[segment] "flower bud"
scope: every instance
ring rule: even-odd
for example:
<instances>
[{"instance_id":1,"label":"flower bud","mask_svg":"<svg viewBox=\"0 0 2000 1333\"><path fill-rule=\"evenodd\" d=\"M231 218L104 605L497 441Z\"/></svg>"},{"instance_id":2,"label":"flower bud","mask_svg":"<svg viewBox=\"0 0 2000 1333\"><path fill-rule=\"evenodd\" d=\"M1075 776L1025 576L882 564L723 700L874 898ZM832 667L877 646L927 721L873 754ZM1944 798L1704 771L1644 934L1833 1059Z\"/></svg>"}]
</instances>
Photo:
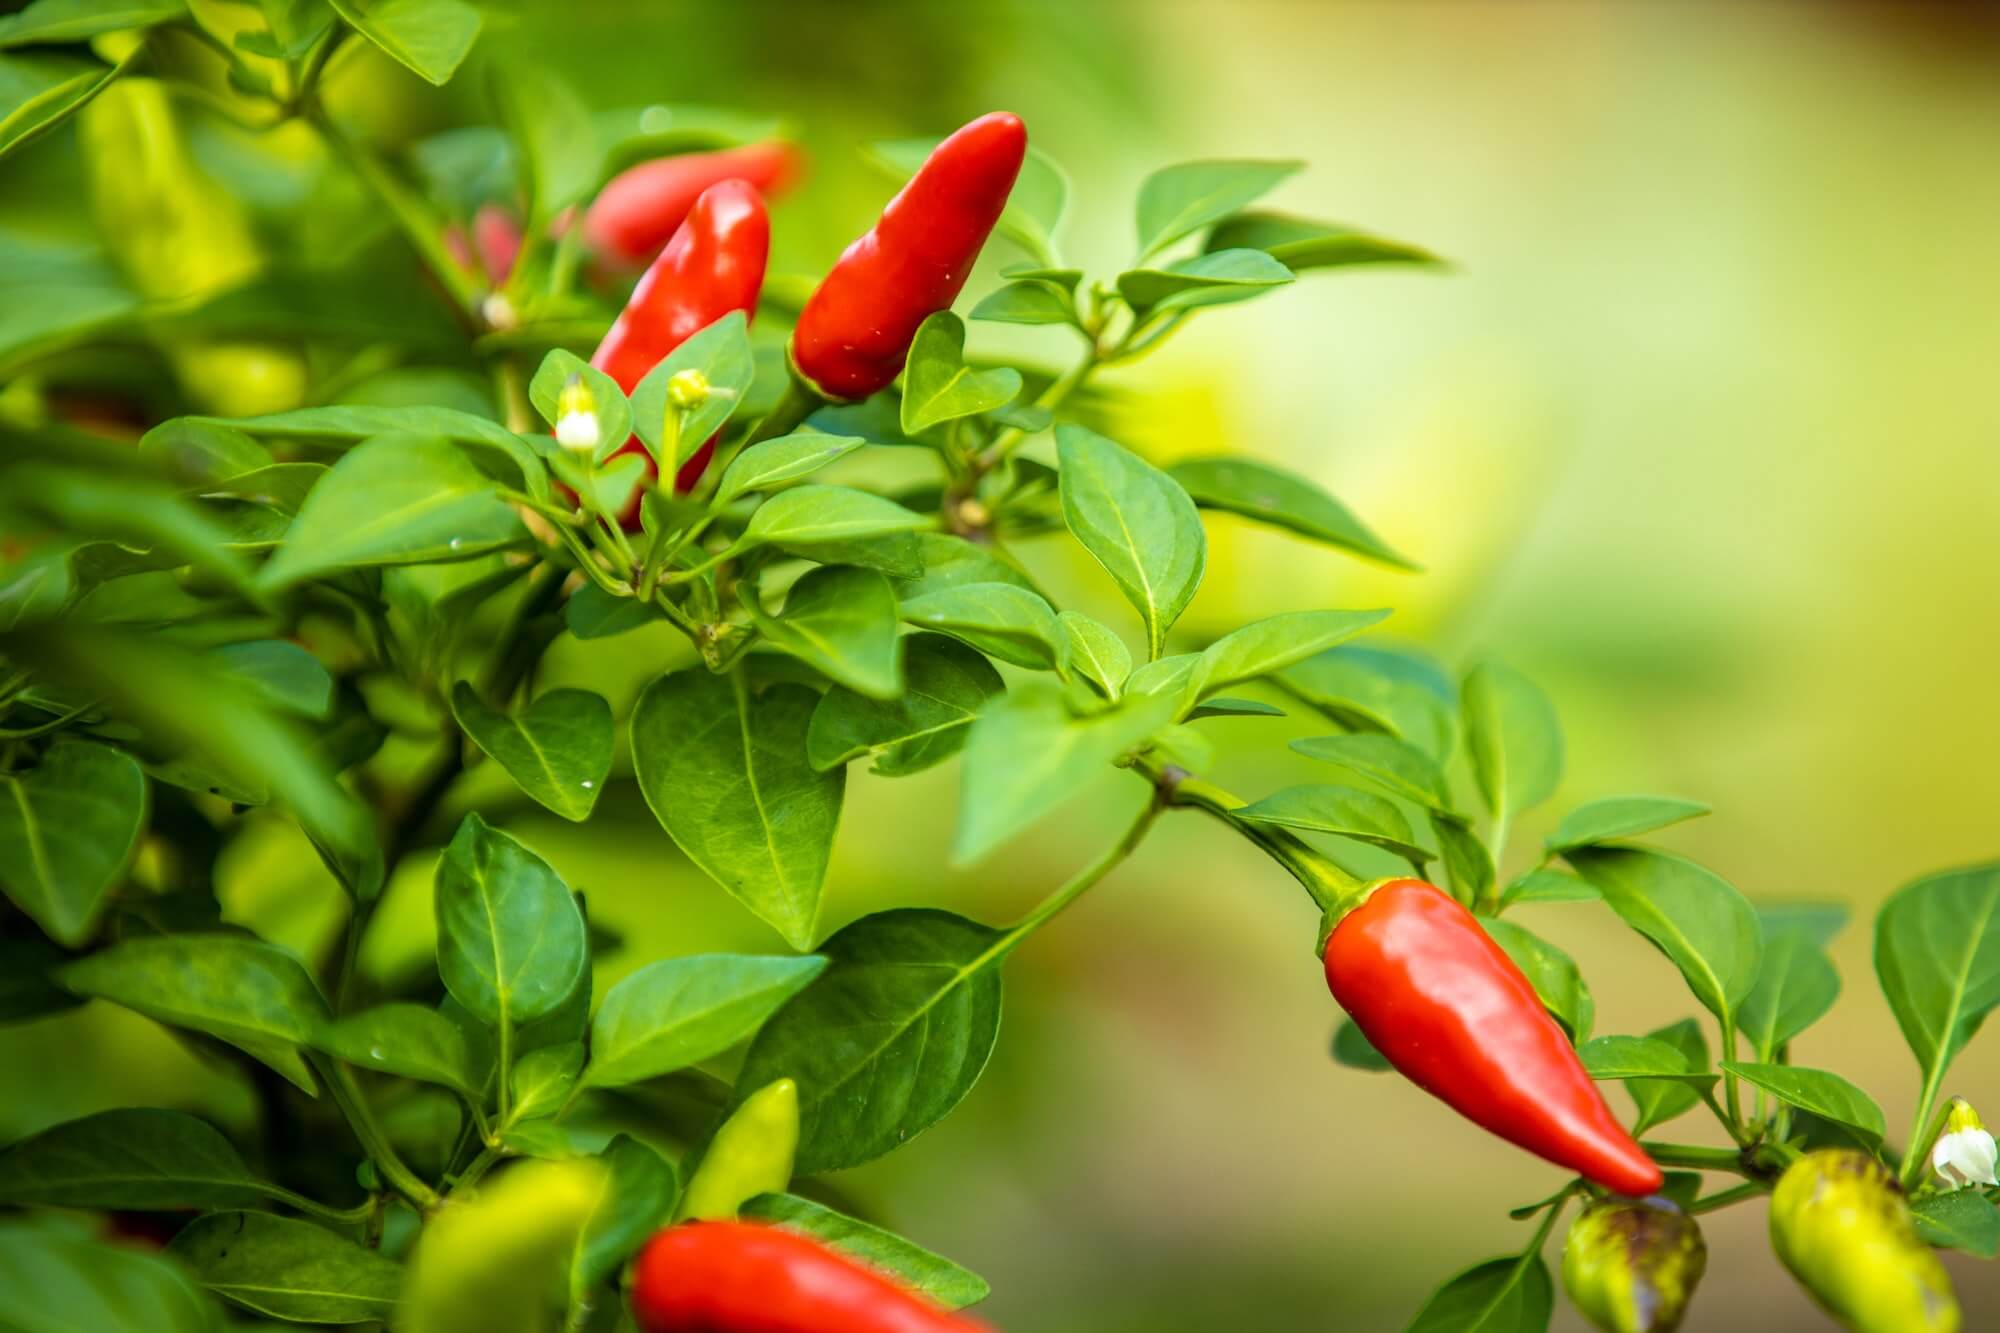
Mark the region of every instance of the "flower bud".
<instances>
[{"instance_id":1,"label":"flower bud","mask_svg":"<svg viewBox=\"0 0 2000 1333\"><path fill-rule=\"evenodd\" d=\"M493 330L503 332L516 328L519 323L518 313L510 300L503 293L493 292L486 296L481 303L481 315L485 323Z\"/></svg>"},{"instance_id":2,"label":"flower bud","mask_svg":"<svg viewBox=\"0 0 2000 1333\"><path fill-rule=\"evenodd\" d=\"M751 1094L716 1131L682 1195L678 1216L684 1220L714 1220L734 1218L744 1203L760 1194L783 1191L790 1182L799 1135L798 1087L787 1077L776 1081Z\"/></svg>"},{"instance_id":3,"label":"flower bud","mask_svg":"<svg viewBox=\"0 0 2000 1333\"><path fill-rule=\"evenodd\" d=\"M711 384L704 372L696 368L688 368L675 373L668 379L667 392L671 404L684 411L693 409L703 404L711 393Z\"/></svg>"},{"instance_id":4,"label":"flower bud","mask_svg":"<svg viewBox=\"0 0 2000 1333\"><path fill-rule=\"evenodd\" d=\"M1679 1327L1706 1263L1706 1246L1695 1220L1658 1196L1642 1200L1608 1199L1588 1205L1569 1230L1563 1254L1562 1277L1573 1305L1596 1327L1610 1333L1666 1333Z\"/></svg>"},{"instance_id":5,"label":"flower bud","mask_svg":"<svg viewBox=\"0 0 2000 1333\"><path fill-rule=\"evenodd\" d=\"M1931 1151L1931 1167L1945 1182L1945 1189L1957 1189L1972 1185L2000 1185L1995 1173L1996 1163L2000 1158L1993 1135L1987 1131L1973 1107L1963 1099L1954 1098L1951 1103L1944 1130Z\"/></svg>"},{"instance_id":6,"label":"flower bud","mask_svg":"<svg viewBox=\"0 0 2000 1333\"><path fill-rule=\"evenodd\" d=\"M1873 1157L1860 1151L1831 1149L1809 1153L1793 1164L1781 1179L1770 1203L1770 1236L1776 1255L1815 1299L1853 1333L1958 1333L1961 1315L1948 1276L1935 1254L1919 1240L1908 1206L1894 1173Z\"/></svg>"},{"instance_id":7,"label":"flower bud","mask_svg":"<svg viewBox=\"0 0 2000 1333\"><path fill-rule=\"evenodd\" d=\"M555 430L556 438L567 449L585 453L594 451L600 442L601 434L593 393L579 374L570 374L559 393Z\"/></svg>"}]
</instances>

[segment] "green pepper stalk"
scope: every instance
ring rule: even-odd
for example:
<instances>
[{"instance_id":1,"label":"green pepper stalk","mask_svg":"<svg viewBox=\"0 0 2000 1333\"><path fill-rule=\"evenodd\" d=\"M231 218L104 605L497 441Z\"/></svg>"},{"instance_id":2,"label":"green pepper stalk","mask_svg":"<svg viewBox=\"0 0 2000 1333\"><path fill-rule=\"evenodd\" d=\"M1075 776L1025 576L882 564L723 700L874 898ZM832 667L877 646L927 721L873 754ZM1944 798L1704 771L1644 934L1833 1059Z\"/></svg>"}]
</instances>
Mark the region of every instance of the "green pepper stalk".
<instances>
[{"instance_id":1,"label":"green pepper stalk","mask_svg":"<svg viewBox=\"0 0 2000 1333\"><path fill-rule=\"evenodd\" d=\"M1818 1150L1799 1159L1779 1181L1770 1209L1770 1234L1774 1252L1812 1296L1852 1333L1958 1333L1962 1320L1949 1278L1935 1254L1919 1240L1907 1202L1893 1172L1870 1155L1854 1150Z\"/></svg>"},{"instance_id":2,"label":"green pepper stalk","mask_svg":"<svg viewBox=\"0 0 2000 1333\"><path fill-rule=\"evenodd\" d=\"M1594 1325L1608 1333L1669 1333L1679 1327L1706 1265L1707 1249L1695 1220L1664 1199L1655 1197L1637 1201L1605 1200L1593 1203L1580 1214L1568 1233L1561 1266L1564 1285L1574 1306Z\"/></svg>"}]
</instances>

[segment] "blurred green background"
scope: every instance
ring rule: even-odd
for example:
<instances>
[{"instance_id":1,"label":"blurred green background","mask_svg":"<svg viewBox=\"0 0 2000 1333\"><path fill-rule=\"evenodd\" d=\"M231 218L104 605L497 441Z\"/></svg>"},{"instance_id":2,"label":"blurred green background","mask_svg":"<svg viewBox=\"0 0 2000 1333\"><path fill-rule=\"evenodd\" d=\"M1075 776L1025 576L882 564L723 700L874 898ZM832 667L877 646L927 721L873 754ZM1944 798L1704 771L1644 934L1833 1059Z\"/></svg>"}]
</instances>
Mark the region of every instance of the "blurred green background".
<instances>
[{"instance_id":1,"label":"blurred green background","mask_svg":"<svg viewBox=\"0 0 2000 1333\"><path fill-rule=\"evenodd\" d=\"M1016 110L1075 182L1066 249L1093 273L1114 273L1130 253L1132 193L1152 167L1195 156L1301 157L1311 165L1272 202L1434 247L1457 271L1316 276L1252 306L1214 313L1117 379L1121 437L1159 459L1232 450L1282 463L1326 484L1429 573L1396 576L1221 519L1185 635L1196 643L1253 616L1306 606L1395 606L1389 630L1457 667L1490 652L1528 671L1556 697L1569 734L1568 776L1554 805L1516 835L1511 872L1561 810L1596 795L1648 792L1710 800L1717 813L1664 837L1756 897L1843 900L1857 915L1834 949L1848 990L1793 1055L1861 1082L1903 1135L1918 1077L1871 974L1869 913L1917 873L2000 854L2000 711L1994 696L2000 620L2000 18L1973 6L1210 3L615 4L574 0L513 10L490 46L554 63L597 105L704 100L787 117L818 167L776 211L775 272L817 272L874 213L887 187L857 162L865 140L940 131L994 106ZM1010 1331L1399 1329L1438 1280L1526 1239L1505 1208L1547 1194L1556 1174L1464 1125L1400 1080L1334 1067L1325 1049L1337 1019L1310 951L1315 915L1284 875L1205 821L1169 819L1142 853L1009 965L1007 1024L987 1077L954 1117L901 1152L839 1182L878 1217L991 1279L987 1317ZM956 767L893 784L853 774L823 925L892 903L938 903L993 920L1015 916L1095 851L1140 791L1122 775L982 866L945 869ZM514 809L506 822L588 892L594 916L626 937L598 984L660 954L778 947L778 939L683 862L627 783L580 829ZM246 1097L142 1019L98 1007L0 1032L0 1138L144 1098L240 1117ZM1671 967L1599 905L1531 906L1523 919L1583 961L1605 1032L1638 1032L1695 1012ZM1768 1255L1760 1205L1712 1218L1710 1272L1689 1327L1774 1332L1828 1327ZM326 938L340 907L299 846L276 832L247 843L226 878L232 913L306 949ZM1302 718L1214 723L1221 781L1250 796L1313 777L1283 741L1322 729ZM549 680L595 682L623 709L672 649L645 635L560 649ZM367 953L382 974L424 958L427 874L404 875ZM1124 625L1110 583L1051 551L1025 553L1062 600ZM380 120L431 126L485 114L474 88L432 94L404 79ZM1961 1056L1948 1087L2000 1115L2000 1070L1991 1036ZM1073 352L1061 331L973 328L974 346L1052 362ZM2000 1279L1952 1257L1973 1328L2000 1320ZM82 1040L118 1042L114 1071L69 1060ZM485 773L466 801L506 790Z\"/></svg>"}]
</instances>

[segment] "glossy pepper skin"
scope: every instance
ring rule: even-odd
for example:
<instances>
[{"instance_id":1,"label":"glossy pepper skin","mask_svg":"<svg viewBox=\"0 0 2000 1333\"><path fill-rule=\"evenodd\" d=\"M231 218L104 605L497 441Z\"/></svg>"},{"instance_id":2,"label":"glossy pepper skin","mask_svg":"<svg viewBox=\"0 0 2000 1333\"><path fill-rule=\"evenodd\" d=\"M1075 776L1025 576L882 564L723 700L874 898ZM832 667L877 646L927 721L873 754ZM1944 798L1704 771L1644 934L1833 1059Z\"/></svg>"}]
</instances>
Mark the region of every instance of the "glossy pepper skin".
<instances>
[{"instance_id":1,"label":"glossy pepper skin","mask_svg":"<svg viewBox=\"0 0 2000 1333\"><path fill-rule=\"evenodd\" d=\"M1904 1195L1892 1171L1870 1155L1853 1150L1823 1150L1804 1155L1786 1171L1773 1194L1769 1211L1770 1237L1775 1254L1824 1309L1853 1333L1958 1333L1962 1319L1949 1278L1934 1252L1919 1239Z\"/></svg>"},{"instance_id":2,"label":"glossy pepper skin","mask_svg":"<svg viewBox=\"0 0 2000 1333\"><path fill-rule=\"evenodd\" d=\"M1600 1200L1587 1206L1570 1228L1563 1253L1562 1277L1572 1303L1594 1326L1608 1333L1670 1333L1679 1327L1706 1265L1707 1247L1695 1220L1664 1199Z\"/></svg>"},{"instance_id":3,"label":"glossy pepper skin","mask_svg":"<svg viewBox=\"0 0 2000 1333\"><path fill-rule=\"evenodd\" d=\"M658 1231L635 1260L631 1289L632 1310L642 1333L977 1333L986 1326L942 1310L914 1292L807 1237L774 1226L721 1220L683 1224Z\"/></svg>"},{"instance_id":4,"label":"glossy pepper skin","mask_svg":"<svg viewBox=\"0 0 2000 1333\"><path fill-rule=\"evenodd\" d=\"M638 282L626 306L590 360L629 394L645 375L690 337L734 310L752 314L763 281L769 246L769 220L758 190L743 181L729 179L703 191L665 249ZM675 484L685 491L699 478L714 450L712 439L682 465ZM649 477L657 473L636 433L618 452L647 456ZM636 497L620 519L628 532L637 529L639 504Z\"/></svg>"},{"instance_id":5,"label":"glossy pepper skin","mask_svg":"<svg viewBox=\"0 0 2000 1333\"><path fill-rule=\"evenodd\" d=\"M874 228L850 245L803 307L790 344L793 366L826 397L859 400L889 385L901 370L917 328L928 315L950 307L1001 214L1025 158L1027 138L1024 122L1012 114L995 112L972 121L943 141L887 207Z\"/></svg>"},{"instance_id":6,"label":"glossy pepper skin","mask_svg":"<svg viewBox=\"0 0 2000 1333\"><path fill-rule=\"evenodd\" d=\"M715 1132L681 1195L678 1214L681 1219L714 1220L734 1218L744 1203L760 1194L782 1192L790 1184L800 1129L797 1088L793 1079L783 1077L752 1093Z\"/></svg>"},{"instance_id":7,"label":"glossy pepper skin","mask_svg":"<svg viewBox=\"0 0 2000 1333\"><path fill-rule=\"evenodd\" d=\"M1402 879L1383 882L1341 920L1328 937L1324 957L1328 988L1369 1040L1398 1071L1482 1127L1615 1193L1637 1197L1658 1191L1663 1174L1614 1117L1560 1026L1548 1015L1526 977L1465 908L1437 888L1420 880Z\"/></svg>"},{"instance_id":8,"label":"glossy pepper skin","mask_svg":"<svg viewBox=\"0 0 2000 1333\"><path fill-rule=\"evenodd\" d=\"M614 176L595 197L584 217L585 239L594 251L615 263L634 268L645 265L666 245L704 191L725 180L744 180L768 199L783 191L803 173L804 157L796 147L782 142L768 142L712 152L681 154L640 163Z\"/></svg>"}]
</instances>

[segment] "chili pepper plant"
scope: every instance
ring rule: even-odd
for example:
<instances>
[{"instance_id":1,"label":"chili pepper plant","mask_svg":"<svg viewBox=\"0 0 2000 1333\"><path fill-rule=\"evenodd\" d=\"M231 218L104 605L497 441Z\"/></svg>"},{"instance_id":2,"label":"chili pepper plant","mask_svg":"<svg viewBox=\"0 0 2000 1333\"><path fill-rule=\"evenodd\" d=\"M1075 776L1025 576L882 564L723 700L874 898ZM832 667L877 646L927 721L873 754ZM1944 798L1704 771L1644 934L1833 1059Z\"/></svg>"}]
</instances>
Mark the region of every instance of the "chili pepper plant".
<instances>
[{"instance_id":1,"label":"chili pepper plant","mask_svg":"<svg viewBox=\"0 0 2000 1333\"><path fill-rule=\"evenodd\" d=\"M1176 628L1204 576L1208 520L1221 513L1386 566L1415 567L1314 481L1246 456L1147 461L1101 389L1184 327L1357 266L1442 267L1427 249L1262 205L1302 164L1252 158L1171 164L1143 180L1123 269L1086 274L1059 246L1066 207L1118 205L1072 186L1018 117L994 112L939 140L878 145L885 210L822 278L770 274L767 203L804 165L780 127L749 114L671 107L598 111L547 69L488 64L491 115L400 146L368 132L340 79L368 59L442 85L461 69L483 20L461 0L250 4L42 0L0 22L0 259L12 286L0 353L0 1020L24 1024L89 1001L142 1014L249 1090L231 1132L179 1105L177 1090L43 1129L0 1152L0 1327L157 1331L342 1323L424 1331L972 1329L981 1278L852 1212L839 1175L916 1141L973 1091L1000 1037L1004 971L1166 820L1194 818L1267 854L1269 890L1303 887L1297 930L1342 1008L1332 1058L1406 1080L1551 1167L1547 1194L1491 1227L1496 1256L1416 1301L1412 1330L1543 1330L1556 1300L1547 1244L1567 1225L1560 1270L1577 1309L1604 1330L1671 1329L1699 1305L1706 1213L1768 1207L1776 1257L1852 1330L1957 1329L1961 1315L1934 1246L1995 1256L1994 1139L1947 1091L1950 1065L2000 998L2000 865L1932 873L1891 896L1873 925L1880 988L1916 1055L1916 1116L1893 1129L1864 1090L1791 1054L1842 986L1824 950L1844 910L1760 901L1658 842L1708 808L1693 800L1619 794L1551 813L1564 747L1551 700L1497 661L1454 672L1385 635L1388 613L1298 585L1295 609L1204 640ZM916 901L828 929L821 907L848 774L858 764L887 779L956 766L955 860L998 857L1088 786L1122 782L1132 812L1091 860L999 922ZM763 952L647 959L600 989L592 961L618 945L536 845L500 826L529 807L578 823L628 783L658 819L657 843L770 928ZM1513 916L1528 903L1614 915L1660 949L1688 984L1647 1033L1598 1033L1579 965ZM284 948L222 910L218 868L275 830L339 882L344 908L323 949ZM1215 718L1310 720L1290 748L1325 766L1321 782L1237 793L1216 784ZM387 884L434 859L435 955L405 974L364 967ZM672 637L624 695L544 683L553 645ZM1055 603L1021 557L1063 549L1094 562L1127 607L1107 621ZM289 202L230 188L216 144L295 154ZM57 229L13 224L65 161L82 192ZM1017 364L981 350L989 324L1028 326L1037 352Z\"/></svg>"}]
</instances>

